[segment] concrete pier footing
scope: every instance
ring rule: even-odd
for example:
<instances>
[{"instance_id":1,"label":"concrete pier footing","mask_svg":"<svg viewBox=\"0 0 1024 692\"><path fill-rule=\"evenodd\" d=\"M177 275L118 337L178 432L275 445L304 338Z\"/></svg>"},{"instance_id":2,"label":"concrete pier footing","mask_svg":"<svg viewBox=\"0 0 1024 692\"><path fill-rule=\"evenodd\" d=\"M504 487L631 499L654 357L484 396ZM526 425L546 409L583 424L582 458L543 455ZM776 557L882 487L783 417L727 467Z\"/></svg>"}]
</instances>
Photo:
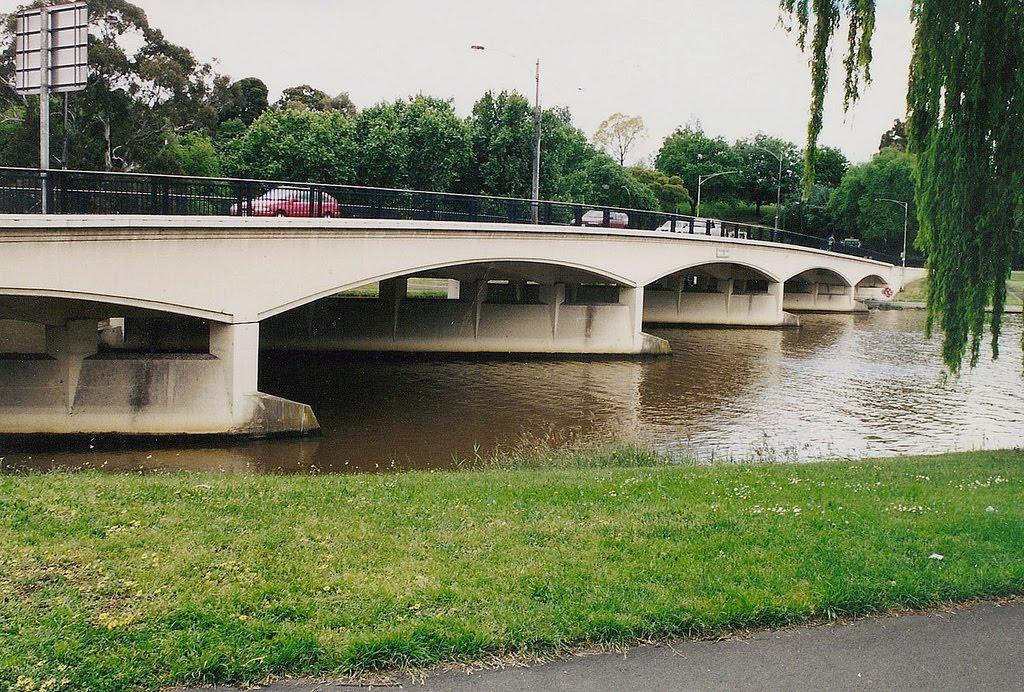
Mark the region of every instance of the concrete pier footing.
<instances>
[{"instance_id":1,"label":"concrete pier footing","mask_svg":"<svg viewBox=\"0 0 1024 692\"><path fill-rule=\"evenodd\" d=\"M0 354L0 432L8 434L208 434L256 437L280 434L305 434L319 428L310 406L259 393L256 386L259 324L226 325L211 324L209 353L162 353L98 352L99 334L97 320L90 319L45 326L45 339L41 349L30 352L35 325L27 324L20 329L9 321L3 328L10 344L16 337L22 352Z\"/></svg>"}]
</instances>

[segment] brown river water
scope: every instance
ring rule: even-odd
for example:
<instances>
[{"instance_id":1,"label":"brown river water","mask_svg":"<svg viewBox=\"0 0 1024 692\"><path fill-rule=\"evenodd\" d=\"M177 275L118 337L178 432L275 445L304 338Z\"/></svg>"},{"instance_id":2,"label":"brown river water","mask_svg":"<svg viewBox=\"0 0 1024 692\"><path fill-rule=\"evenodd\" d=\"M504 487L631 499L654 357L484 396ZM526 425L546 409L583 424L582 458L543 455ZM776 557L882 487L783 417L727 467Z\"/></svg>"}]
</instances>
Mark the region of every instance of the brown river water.
<instances>
[{"instance_id":1,"label":"brown river water","mask_svg":"<svg viewBox=\"0 0 1024 692\"><path fill-rule=\"evenodd\" d=\"M458 461L536 441L558 444L614 439L641 443L682 459L729 462L752 460L807 461L1014 447L1024 442L1020 315L1007 316L998 362L984 353L979 366L957 378L944 376L937 339L924 339L922 311L875 311L859 315L802 315L799 330L653 328L648 331L671 341L673 357L635 360L388 359L334 354L267 354L261 361L261 390L311 404L324 433L314 438L190 445L99 440L78 442L72 447L0 452L1 469L97 468L117 471L208 470L236 473L349 472L451 467Z\"/></svg>"}]
</instances>

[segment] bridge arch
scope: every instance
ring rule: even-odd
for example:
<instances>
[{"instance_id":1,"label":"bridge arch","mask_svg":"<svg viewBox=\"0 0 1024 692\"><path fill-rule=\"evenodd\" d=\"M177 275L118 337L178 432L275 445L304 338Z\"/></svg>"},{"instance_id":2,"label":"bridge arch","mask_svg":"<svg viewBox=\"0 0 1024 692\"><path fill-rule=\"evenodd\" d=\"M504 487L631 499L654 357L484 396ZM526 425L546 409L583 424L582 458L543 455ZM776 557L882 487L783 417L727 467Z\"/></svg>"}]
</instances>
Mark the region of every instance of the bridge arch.
<instances>
[{"instance_id":1,"label":"bridge arch","mask_svg":"<svg viewBox=\"0 0 1024 692\"><path fill-rule=\"evenodd\" d=\"M706 260L686 264L652 281L648 285L655 283L665 278L676 275L704 271L719 273L725 268L736 268L750 273L770 282L777 283L781 282L780 278L764 267L748 262L724 259Z\"/></svg>"},{"instance_id":2,"label":"bridge arch","mask_svg":"<svg viewBox=\"0 0 1024 692\"><path fill-rule=\"evenodd\" d=\"M831 285L840 285L848 287L853 287L853 281L837 269L820 266L803 269L786 277L784 283L789 284L790 282L813 283L827 283ZM834 281L838 278L838 282Z\"/></svg>"},{"instance_id":3,"label":"bridge arch","mask_svg":"<svg viewBox=\"0 0 1024 692\"><path fill-rule=\"evenodd\" d=\"M784 309L788 311L807 311L852 312L858 310L860 306L856 303L853 282L845 275L834 269L823 267L812 267L790 276L784 283Z\"/></svg>"},{"instance_id":4,"label":"bridge arch","mask_svg":"<svg viewBox=\"0 0 1024 692\"><path fill-rule=\"evenodd\" d=\"M363 286L376 283L382 285L398 280L416 277L449 279L463 284L485 282L491 280L519 280L545 286L602 283L636 289L636 281L614 271L578 262L567 262L561 259L526 259L505 257L477 258L399 267L382 273L370 274L323 287L262 311L258 316L260 321L265 320L314 302Z\"/></svg>"},{"instance_id":5,"label":"bridge arch","mask_svg":"<svg viewBox=\"0 0 1024 692\"><path fill-rule=\"evenodd\" d=\"M272 350L316 350L489 352L507 350L544 353L573 352L613 348L633 351L668 348L660 340L641 333L642 291L627 277L579 263L529 260L504 257L409 267L363 278L298 299L286 307L261 315L261 344ZM419 299L409 296L410 279L446 279L445 295ZM378 283L376 294L358 297L340 292L350 287Z\"/></svg>"},{"instance_id":6,"label":"bridge arch","mask_svg":"<svg viewBox=\"0 0 1024 692\"><path fill-rule=\"evenodd\" d=\"M129 296L49 289L0 289L0 319L22 319L43 323L63 321L69 319L97 318L102 319L128 312L148 312L207 320L226 323L231 321L231 316L225 312L204 308Z\"/></svg>"},{"instance_id":7,"label":"bridge arch","mask_svg":"<svg viewBox=\"0 0 1024 692\"><path fill-rule=\"evenodd\" d=\"M887 280L878 274L869 274L856 282L854 288L855 296L858 301L887 301L892 299L896 292Z\"/></svg>"},{"instance_id":8,"label":"bridge arch","mask_svg":"<svg viewBox=\"0 0 1024 692\"><path fill-rule=\"evenodd\" d=\"M763 268L747 263L722 260L689 264L646 285L644 299L644 321L652 323L693 324L715 324L761 326L780 326L790 324L791 320L783 313L780 300L782 293L779 279Z\"/></svg>"}]
</instances>

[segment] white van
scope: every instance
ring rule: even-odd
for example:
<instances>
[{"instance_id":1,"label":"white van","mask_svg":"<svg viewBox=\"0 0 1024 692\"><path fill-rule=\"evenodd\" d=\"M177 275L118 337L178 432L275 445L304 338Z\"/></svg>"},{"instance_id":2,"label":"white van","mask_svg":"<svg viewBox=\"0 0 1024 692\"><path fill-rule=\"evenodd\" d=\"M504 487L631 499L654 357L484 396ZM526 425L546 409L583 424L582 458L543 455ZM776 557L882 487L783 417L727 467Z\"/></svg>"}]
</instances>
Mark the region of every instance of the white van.
<instances>
[{"instance_id":1,"label":"white van","mask_svg":"<svg viewBox=\"0 0 1024 692\"><path fill-rule=\"evenodd\" d=\"M694 217L693 222L693 236L704 235L732 237L742 239L747 239L747 232L743 230L738 230L734 227L723 229L724 224L720 220L698 217ZM688 219L676 219L675 228L676 233L690 234L690 225ZM667 221L655 230L664 232L671 232L672 221Z\"/></svg>"},{"instance_id":2,"label":"white van","mask_svg":"<svg viewBox=\"0 0 1024 692\"><path fill-rule=\"evenodd\" d=\"M720 221L706 218L696 217L693 220L693 234L706 235L710 223L711 235L721 235ZM675 232L680 233L690 233L690 224L688 219L675 219ZM655 230L662 231L671 231L672 221L670 220L660 226Z\"/></svg>"}]
</instances>

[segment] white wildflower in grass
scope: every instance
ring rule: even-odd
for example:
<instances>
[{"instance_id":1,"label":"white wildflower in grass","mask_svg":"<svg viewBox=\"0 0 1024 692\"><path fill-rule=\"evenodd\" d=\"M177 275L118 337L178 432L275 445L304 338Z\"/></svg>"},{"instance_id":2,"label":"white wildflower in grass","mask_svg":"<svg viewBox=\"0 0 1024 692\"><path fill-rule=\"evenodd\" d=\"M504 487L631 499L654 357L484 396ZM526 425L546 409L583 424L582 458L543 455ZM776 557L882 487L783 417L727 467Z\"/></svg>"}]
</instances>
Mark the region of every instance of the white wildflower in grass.
<instances>
[{"instance_id":1,"label":"white wildflower in grass","mask_svg":"<svg viewBox=\"0 0 1024 692\"><path fill-rule=\"evenodd\" d=\"M968 490L972 491L977 489L990 488L995 485L996 486L1009 482L1010 480L1000 475L991 476L984 480L975 479L965 484L961 482L953 487L959 490Z\"/></svg>"},{"instance_id":2,"label":"white wildflower in grass","mask_svg":"<svg viewBox=\"0 0 1024 692\"><path fill-rule=\"evenodd\" d=\"M748 499L752 489L749 485L741 484L736 486L731 489L732 494L738 498L743 499Z\"/></svg>"},{"instance_id":3,"label":"white wildflower in grass","mask_svg":"<svg viewBox=\"0 0 1024 692\"><path fill-rule=\"evenodd\" d=\"M882 510L885 512L895 512L917 514L922 514L928 511L930 509L919 504L907 505L900 503L896 504L890 504Z\"/></svg>"}]
</instances>

